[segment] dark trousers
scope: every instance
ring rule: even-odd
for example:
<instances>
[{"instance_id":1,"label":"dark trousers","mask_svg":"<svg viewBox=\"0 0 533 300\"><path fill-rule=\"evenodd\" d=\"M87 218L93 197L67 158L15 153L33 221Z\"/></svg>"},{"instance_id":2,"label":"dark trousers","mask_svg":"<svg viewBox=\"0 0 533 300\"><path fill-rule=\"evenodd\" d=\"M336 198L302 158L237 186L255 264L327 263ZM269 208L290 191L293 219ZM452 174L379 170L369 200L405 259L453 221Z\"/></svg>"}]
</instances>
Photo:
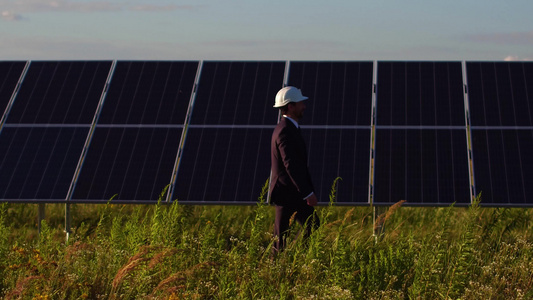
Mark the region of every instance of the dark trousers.
<instances>
[{"instance_id":1,"label":"dark trousers","mask_svg":"<svg viewBox=\"0 0 533 300\"><path fill-rule=\"evenodd\" d=\"M319 219L315 211L314 207L307 205L306 201L300 200L303 202L299 205L275 206L275 223L274 234L276 238L273 251L275 253L284 249L288 232L290 219L294 213L295 215L295 220L304 226L303 230L304 238L309 237L313 230L314 230L320 226Z\"/></svg>"}]
</instances>

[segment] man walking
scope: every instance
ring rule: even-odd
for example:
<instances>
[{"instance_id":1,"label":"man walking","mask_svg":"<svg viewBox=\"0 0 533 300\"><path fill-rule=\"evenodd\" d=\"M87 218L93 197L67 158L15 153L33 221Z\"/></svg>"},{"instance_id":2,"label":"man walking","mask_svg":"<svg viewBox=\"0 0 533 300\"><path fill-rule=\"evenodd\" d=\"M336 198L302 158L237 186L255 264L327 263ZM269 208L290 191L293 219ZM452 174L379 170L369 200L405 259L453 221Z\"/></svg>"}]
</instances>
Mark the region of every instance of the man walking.
<instances>
[{"instance_id":1,"label":"man walking","mask_svg":"<svg viewBox=\"0 0 533 300\"><path fill-rule=\"evenodd\" d=\"M285 240L291 216L295 213L295 218L300 224L305 225L304 232L305 236L309 236L313 230L319 226L319 221L314 208L318 201L307 165L308 158L305 142L300 132L299 123L303 116L306 106L304 100L309 99L303 95L300 90L294 87L289 86L280 90L276 95L274 108L279 108L283 116L273 132L271 143L271 162L270 202L275 204L275 234L277 238L274 247L275 252L282 250L285 245Z\"/></svg>"}]
</instances>

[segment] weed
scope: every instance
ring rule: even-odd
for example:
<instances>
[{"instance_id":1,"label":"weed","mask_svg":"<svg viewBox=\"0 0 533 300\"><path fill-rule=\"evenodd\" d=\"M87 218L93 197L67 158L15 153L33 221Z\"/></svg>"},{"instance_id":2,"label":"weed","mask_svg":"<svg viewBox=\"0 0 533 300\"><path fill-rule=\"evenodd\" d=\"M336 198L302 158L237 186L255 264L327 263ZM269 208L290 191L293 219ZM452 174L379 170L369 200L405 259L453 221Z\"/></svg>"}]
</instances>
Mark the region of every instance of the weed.
<instances>
[{"instance_id":1,"label":"weed","mask_svg":"<svg viewBox=\"0 0 533 300\"><path fill-rule=\"evenodd\" d=\"M181 205L176 201L171 204L117 206L111 202L105 205L76 205L76 211L84 216L72 221L75 234L69 244L65 245L59 216L61 209L49 204L50 218L43 225L41 235L35 236L34 221L36 206L31 204L0 204L0 298L15 299L206 299L408 299L527 299L533 297L533 257L532 210L483 208L476 203L470 207L417 208L394 205L378 221L388 224L377 243L372 236L371 209L367 207L335 207L337 180L333 183L329 206L317 208L323 223L307 240L298 237L275 259L271 259L273 209L265 202L266 181L257 206L199 206ZM31 216L27 224L20 221L20 216ZM292 229L297 232L299 224L294 224Z\"/></svg>"}]
</instances>

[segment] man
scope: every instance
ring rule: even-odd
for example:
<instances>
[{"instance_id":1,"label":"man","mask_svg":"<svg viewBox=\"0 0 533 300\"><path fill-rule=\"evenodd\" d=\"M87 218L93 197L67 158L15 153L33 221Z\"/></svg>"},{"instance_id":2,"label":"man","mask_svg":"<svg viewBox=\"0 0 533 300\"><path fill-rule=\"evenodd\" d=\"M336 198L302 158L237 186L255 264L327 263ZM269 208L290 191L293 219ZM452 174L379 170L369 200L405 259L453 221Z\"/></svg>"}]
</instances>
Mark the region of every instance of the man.
<instances>
[{"instance_id":1,"label":"man","mask_svg":"<svg viewBox=\"0 0 533 300\"><path fill-rule=\"evenodd\" d=\"M307 152L305 142L300 132L298 123L302 119L306 106L304 100L309 99L303 95L300 90L294 87L289 86L280 90L276 95L274 107L279 108L283 116L273 132L271 143L271 162L270 202L275 204L275 232L276 238L274 253L284 248L290 219L293 214L298 222L305 226L304 230L305 236L309 236L313 230L319 226L319 221L314 208L318 201L307 165Z\"/></svg>"}]
</instances>

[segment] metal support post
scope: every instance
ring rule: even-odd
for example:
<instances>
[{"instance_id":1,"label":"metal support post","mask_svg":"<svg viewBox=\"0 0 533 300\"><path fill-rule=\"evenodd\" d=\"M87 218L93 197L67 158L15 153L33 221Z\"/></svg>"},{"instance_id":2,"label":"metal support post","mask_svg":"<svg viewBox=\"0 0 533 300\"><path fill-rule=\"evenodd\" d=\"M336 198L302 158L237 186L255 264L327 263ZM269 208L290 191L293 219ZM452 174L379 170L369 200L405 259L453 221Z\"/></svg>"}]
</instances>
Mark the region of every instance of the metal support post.
<instances>
[{"instance_id":1,"label":"metal support post","mask_svg":"<svg viewBox=\"0 0 533 300\"><path fill-rule=\"evenodd\" d=\"M379 239L383 233L385 228L384 225L383 214L385 213L386 209L385 207L377 206L373 206L373 235L375 239L375 242L378 242Z\"/></svg>"},{"instance_id":2,"label":"metal support post","mask_svg":"<svg viewBox=\"0 0 533 300\"><path fill-rule=\"evenodd\" d=\"M38 231L40 235L41 233L41 223L45 218L45 203L42 203L38 204Z\"/></svg>"},{"instance_id":3,"label":"metal support post","mask_svg":"<svg viewBox=\"0 0 533 300\"><path fill-rule=\"evenodd\" d=\"M68 244L71 231L71 218L70 207L70 203L67 203L65 206L65 228L66 240L66 244Z\"/></svg>"}]
</instances>

